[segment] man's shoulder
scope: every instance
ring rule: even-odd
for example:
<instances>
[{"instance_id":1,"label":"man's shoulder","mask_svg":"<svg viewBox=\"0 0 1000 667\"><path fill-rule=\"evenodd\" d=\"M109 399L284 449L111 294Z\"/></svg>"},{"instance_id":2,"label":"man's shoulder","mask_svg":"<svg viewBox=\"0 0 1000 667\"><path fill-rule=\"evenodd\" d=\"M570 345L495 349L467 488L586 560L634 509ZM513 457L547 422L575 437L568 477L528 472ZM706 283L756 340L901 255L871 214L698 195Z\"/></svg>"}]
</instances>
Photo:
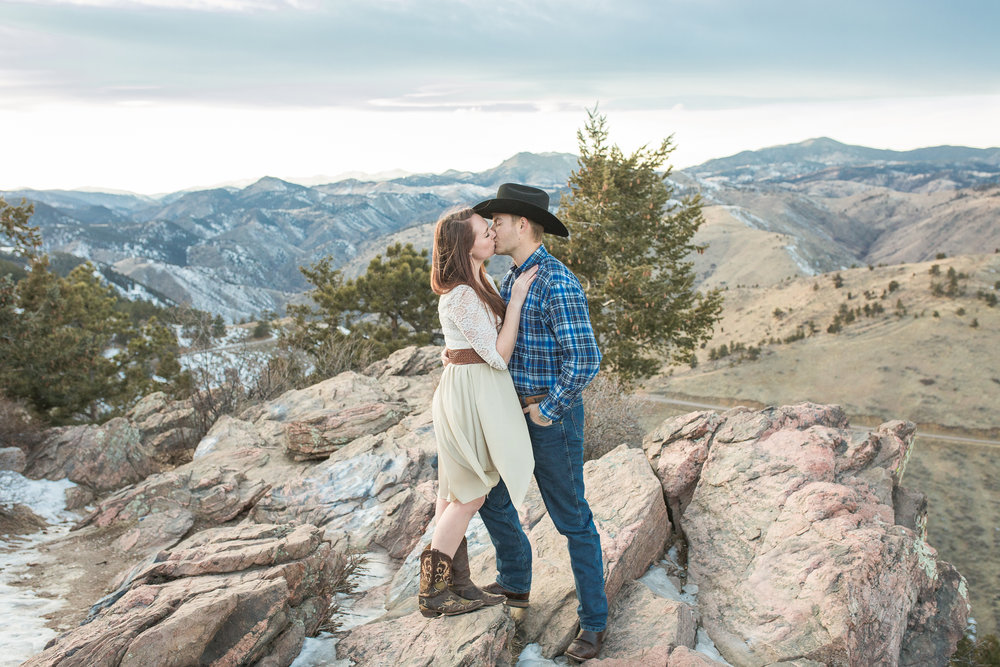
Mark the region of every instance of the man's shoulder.
<instances>
[{"instance_id":1,"label":"man's shoulder","mask_svg":"<svg viewBox=\"0 0 1000 667\"><path fill-rule=\"evenodd\" d=\"M582 289L581 284L576 276L562 261L550 254L546 254L539 264L539 273L546 283L555 286L565 286Z\"/></svg>"}]
</instances>

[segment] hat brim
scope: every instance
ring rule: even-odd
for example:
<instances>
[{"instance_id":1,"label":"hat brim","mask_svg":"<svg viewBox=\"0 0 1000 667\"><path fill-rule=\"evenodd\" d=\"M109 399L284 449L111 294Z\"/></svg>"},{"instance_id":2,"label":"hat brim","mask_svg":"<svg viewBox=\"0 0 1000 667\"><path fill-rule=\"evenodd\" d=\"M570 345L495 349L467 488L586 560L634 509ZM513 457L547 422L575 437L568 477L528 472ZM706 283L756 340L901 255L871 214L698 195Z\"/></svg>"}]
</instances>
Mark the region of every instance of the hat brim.
<instances>
[{"instance_id":1,"label":"hat brim","mask_svg":"<svg viewBox=\"0 0 1000 667\"><path fill-rule=\"evenodd\" d=\"M474 211L483 217L492 218L494 214L507 213L526 217L540 224L545 232L560 237L568 237L569 233L567 229L559 219L547 210L520 200L497 198L481 202L473 207Z\"/></svg>"}]
</instances>

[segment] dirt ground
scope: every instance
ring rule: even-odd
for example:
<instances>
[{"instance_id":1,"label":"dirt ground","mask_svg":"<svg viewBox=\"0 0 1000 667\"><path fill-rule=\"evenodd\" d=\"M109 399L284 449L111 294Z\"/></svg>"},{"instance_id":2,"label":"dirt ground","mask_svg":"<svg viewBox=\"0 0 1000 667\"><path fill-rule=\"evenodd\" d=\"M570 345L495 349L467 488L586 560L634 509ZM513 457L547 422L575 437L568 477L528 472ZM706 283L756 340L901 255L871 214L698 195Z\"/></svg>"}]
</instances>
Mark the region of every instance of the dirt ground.
<instances>
[{"instance_id":1,"label":"dirt ground","mask_svg":"<svg viewBox=\"0 0 1000 667\"><path fill-rule=\"evenodd\" d=\"M134 557L124 557L114 546L114 542L127 528L114 527L100 528L90 526L37 547L38 558L30 563L19 580L11 581L11 585L27 587L40 598L58 598L66 602L56 610L46 615L47 625L59 633L78 626L86 617L91 606L106 594L112 592L117 578L137 562Z\"/></svg>"}]
</instances>

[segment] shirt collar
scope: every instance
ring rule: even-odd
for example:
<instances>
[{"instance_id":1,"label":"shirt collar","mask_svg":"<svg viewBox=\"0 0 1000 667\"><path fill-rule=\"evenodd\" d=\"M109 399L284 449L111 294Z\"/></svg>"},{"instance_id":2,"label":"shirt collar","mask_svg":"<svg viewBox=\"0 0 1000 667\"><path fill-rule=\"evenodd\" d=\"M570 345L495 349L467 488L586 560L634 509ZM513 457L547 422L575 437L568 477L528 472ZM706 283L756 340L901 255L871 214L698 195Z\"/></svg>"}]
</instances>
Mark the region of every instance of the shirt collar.
<instances>
[{"instance_id":1,"label":"shirt collar","mask_svg":"<svg viewBox=\"0 0 1000 667\"><path fill-rule=\"evenodd\" d=\"M519 266L514 266L513 269L515 276L520 276L522 272L537 264L540 264L543 259L549 255L543 243Z\"/></svg>"}]
</instances>

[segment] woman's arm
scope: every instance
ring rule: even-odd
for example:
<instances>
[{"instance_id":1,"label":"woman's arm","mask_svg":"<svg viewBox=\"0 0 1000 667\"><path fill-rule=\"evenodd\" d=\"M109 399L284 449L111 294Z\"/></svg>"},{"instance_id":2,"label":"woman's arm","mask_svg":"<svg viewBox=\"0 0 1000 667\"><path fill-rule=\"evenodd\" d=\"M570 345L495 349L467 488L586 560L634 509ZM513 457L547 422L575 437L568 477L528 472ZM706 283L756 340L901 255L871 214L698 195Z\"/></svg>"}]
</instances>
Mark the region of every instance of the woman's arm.
<instances>
[{"instance_id":1,"label":"woman's arm","mask_svg":"<svg viewBox=\"0 0 1000 667\"><path fill-rule=\"evenodd\" d=\"M445 315L454 326L457 331L479 355L489 365L499 370L506 370L506 360L501 357L496 348L497 335L496 317L471 287L467 285L459 285L443 298Z\"/></svg>"},{"instance_id":2,"label":"woman's arm","mask_svg":"<svg viewBox=\"0 0 1000 667\"><path fill-rule=\"evenodd\" d=\"M503 325L497 336L496 350L506 363L510 361L516 342L521 310L531 285L536 275L538 268L536 264L517 278L512 286L510 300L506 309Z\"/></svg>"}]
</instances>

